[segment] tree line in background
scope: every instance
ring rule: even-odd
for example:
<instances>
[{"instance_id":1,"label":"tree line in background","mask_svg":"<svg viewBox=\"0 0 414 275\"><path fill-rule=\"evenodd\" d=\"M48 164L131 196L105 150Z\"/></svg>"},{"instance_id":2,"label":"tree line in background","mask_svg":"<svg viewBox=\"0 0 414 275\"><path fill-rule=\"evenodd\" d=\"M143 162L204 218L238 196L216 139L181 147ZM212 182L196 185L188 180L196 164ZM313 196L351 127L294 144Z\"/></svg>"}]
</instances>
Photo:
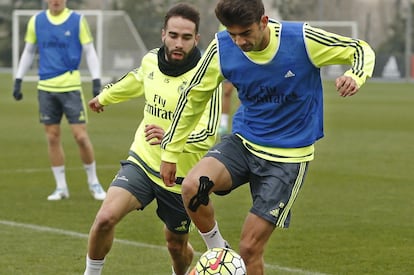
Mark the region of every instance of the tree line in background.
<instances>
[{"instance_id":1,"label":"tree line in background","mask_svg":"<svg viewBox=\"0 0 414 275\"><path fill-rule=\"evenodd\" d=\"M151 49L160 46L160 31L163 27L165 11L173 4L181 1L171 0L154 0L150 1L120 0L114 1L106 0L107 5L101 8L116 10L123 10L127 12L140 34L147 48ZM278 10L282 20L335 20L330 17L338 18L337 20L351 20L355 8L351 1L331 0L267 0L271 7ZM370 27L367 22L365 34L360 35L362 39L366 40L373 45L377 55L377 65L382 68L387 58L392 55L400 61L404 60L405 42L405 31L406 23L403 9L396 8L390 24L383 29L381 42L374 46L370 40ZM0 16L0 67L11 67L12 10L17 9L39 9L44 8L44 0L25 0L23 1L14 1L7 7L1 7ZM201 19L200 32L202 36L199 47L205 49L218 28L219 23L214 14L215 1L195 0L185 0L199 8L201 12ZM70 0L67 4L70 9L89 9L88 4L93 1L79 0ZM400 7L403 0L395 0L395 7ZM346 11L342 4L349 8ZM414 44L411 50L413 53Z\"/></svg>"}]
</instances>

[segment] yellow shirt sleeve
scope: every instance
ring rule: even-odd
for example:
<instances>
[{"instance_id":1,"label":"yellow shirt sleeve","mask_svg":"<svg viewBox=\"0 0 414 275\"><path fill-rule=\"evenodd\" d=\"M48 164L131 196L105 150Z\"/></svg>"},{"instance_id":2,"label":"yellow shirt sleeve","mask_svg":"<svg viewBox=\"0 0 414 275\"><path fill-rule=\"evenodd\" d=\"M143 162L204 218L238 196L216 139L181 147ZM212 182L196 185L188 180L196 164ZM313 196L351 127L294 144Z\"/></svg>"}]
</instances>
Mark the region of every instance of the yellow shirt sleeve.
<instances>
[{"instance_id":1,"label":"yellow shirt sleeve","mask_svg":"<svg viewBox=\"0 0 414 275\"><path fill-rule=\"evenodd\" d=\"M206 107L206 105L215 90L225 78L221 74L216 40L214 39L210 44L197 66L196 72L186 89L181 95L174 114L174 119L171 125L165 134L163 141L161 145L162 151L162 160L168 162L177 163L178 158L184 147L191 130L195 128L201 117ZM187 104L189 108L184 108Z\"/></svg>"},{"instance_id":2,"label":"yellow shirt sleeve","mask_svg":"<svg viewBox=\"0 0 414 275\"><path fill-rule=\"evenodd\" d=\"M367 78L372 76L375 63L375 54L371 47L365 41L351 38L328 32L321 29L312 27L306 24L304 28L306 46L310 57L315 66L319 67L337 64L351 65L351 68L344 73L344 75L352 77L357 83L359 87L364 84Z\"/></svg>"},{"instance_id":3,"label":"yellow shirt sleeve","mask_svg":"<svg viewBox=\"0 0 414 275\"><path fill-rule=\"evenodd\" d=\"M32 44L36 44L37 40L35 29L35 16L32 16L29 20L27 26L25 38L25 42L28 43Z\"/></svg>"},{"instance_id":4,"label":"yellow shirt sleeve","mask_svg":"<svg viewBox=\"0 0 414 275\"><path fill-rule=\"evenodd\" d=\"M141 67L132 71L127 74L117 82L106 85L98 97L99 104L106 105L123 102L132 98L135 98L143 95L143 78L142 71Z\"/></svg>"},{"instance_id":5,"label":"yellow shirt sleeve","mask_svg":"<svg viewBox=\"0 0 414 275\"><path fill-rule=\"evenodd\" d=\"M89 25L85 17L83 16L82 15L80 23L79 38L82 45L87 44L93 42L93 37L90 30Z\"/></svg>"}]
</instances>

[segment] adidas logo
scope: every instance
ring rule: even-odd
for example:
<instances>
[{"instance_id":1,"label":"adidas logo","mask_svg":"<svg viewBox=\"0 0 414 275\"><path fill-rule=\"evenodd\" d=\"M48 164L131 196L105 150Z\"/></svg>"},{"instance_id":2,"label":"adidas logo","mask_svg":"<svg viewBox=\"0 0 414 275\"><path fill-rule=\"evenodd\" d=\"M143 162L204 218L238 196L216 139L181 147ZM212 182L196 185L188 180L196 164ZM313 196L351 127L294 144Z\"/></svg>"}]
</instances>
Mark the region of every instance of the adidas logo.
<instances>
[{"instance_id":1,"label":"adidas logo","mask_svg":"<svg viewBox=\"0 0 414 275\"><path fill-rule=\"evenodd\" d=\"M181 224L182 225L174 228L176 231L185 232L187 229L187 223L186 221L182 221Z\"/></svg>"},{"instance_id":2,"label":"adidas logo","mask_svg":"<svg viewBox=\"0 0 414 275\"><path fill-rule=\"evenodd\" d=\"M285 207L285 203L281 202L279 203L279 207L270 211L269 214L277 218L279 215L281 210Z\"/></svg>"},{"instance_id":3,"label":"adidas logo","mask_svg":"<svg viewBox=\"0 0 414 275\"><path fill-rule=\"evenodd\" d=\"M269 214L277 218L279 215L280 209L278 208L276 209L274 209L269 212Z\"/></svg>"},{"instance_id":4,"label":"adidas logo","mask_svg":"<svg viewBox=\"0 0 414 275\"><path fill-rule=\"evenodd\" d=\"M123 176L118 176L117 179L120 180L128 182L129 181L127 177L126 179L126 177L122 175Z\"/></svg>"},{"instance_id":5,"label":"adidas logo","mask_svg":"<svg viewBox=\"0 0 414 275\"><path fill-rule=\"evenodd\" d=\"M66 36L71 36L71 34L70 30L68 30L63 34Z\"/></svg>"},{"instance_id":6,"label":"adidas logo","mask_svg":"<svg viewBox=\"0 0 414 275\"><path fill-rule=\"evenodd\" d=\"M287 78L294 77L295 75L290 69L285 75L284 77Z\"/></svg>"}]
</instances>

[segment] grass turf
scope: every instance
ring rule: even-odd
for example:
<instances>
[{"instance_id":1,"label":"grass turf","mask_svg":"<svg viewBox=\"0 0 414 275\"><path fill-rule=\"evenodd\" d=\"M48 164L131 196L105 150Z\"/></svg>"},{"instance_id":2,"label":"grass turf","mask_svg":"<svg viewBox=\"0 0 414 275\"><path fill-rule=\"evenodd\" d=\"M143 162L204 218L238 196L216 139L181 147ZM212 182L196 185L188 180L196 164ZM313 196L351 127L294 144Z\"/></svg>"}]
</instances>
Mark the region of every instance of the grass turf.
<instances>
[{"instance_id":1,"label":"grass turf","mask_svg":"<svg viewBox=\"0 0 414 275\"><path fill-rule=\"evenodd\" d=\"M355 97L342 99L334 91L332 82L325 82L325 137L316 143L316 158L311 164L307 178L293 210L291 226L288 230L276 230L265 249L266 274L411 274L414 269L412 258L414 254L413 175L414 95L412 83L383 83L371 81L367 83ZM38 123L37 96L34 83L23 82L24 101L16 102L12 99L12 81L10 75L2 74L0 78L2 87L0 106L1 147L0 164L1 185L0 198L0 274L83 274L88 232L100 203L93 200L88 191L77 148L65 120L62 124L63 140L66 156L67 176L71 199L51 203L45 199L55 188L46 153L46 143L42 126ZM144 211L131 213L117 226L115 242L106 262L103 274L170 274L170 260L164 245L162 225L154 213L156 206L153 204ZM141 116L143 100L136 100L107 107L103 114L90 113L89 133L94 144L99 176L106 189L118 168L118 161L125 158ZM243 219L250 206L249 189L245 186L226 197L213 197L218 221L223 235L236 250ZM206 249L197 232L192 232L190 238L195 249L200 253ZM88 82L84 84L85 96L90 99L92 90Z\"/></svg>"}]
</instances>

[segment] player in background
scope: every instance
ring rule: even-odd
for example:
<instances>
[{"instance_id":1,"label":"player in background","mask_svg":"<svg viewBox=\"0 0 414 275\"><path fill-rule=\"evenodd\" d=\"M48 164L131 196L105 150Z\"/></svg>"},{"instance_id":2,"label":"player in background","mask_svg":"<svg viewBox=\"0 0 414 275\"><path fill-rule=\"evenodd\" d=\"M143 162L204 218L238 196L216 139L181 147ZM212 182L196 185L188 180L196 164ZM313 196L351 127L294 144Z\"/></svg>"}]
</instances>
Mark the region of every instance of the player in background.
<instances>
[{"instance_id":1,"label":"player in background","mask_svg":"<svg viewBox=\"0 0 414 275\"><path fill-rule=\"evenodd\" d=\"M25 39L25 45L15 77L13 96L16 100L21 100L23 96L21 89L22 79L32 64L37 50L39 55L38 84L39 119L44 126L48 147L48 153L53 173L56 183L56 190L46 199L51 200L59 200L70 197L65 174L64 152L61 140L61 131L60 124L64 114L69 122L72 134L78 146L81 159L86 172L89 189L93 197L97 200L103 200L106 194L99 182L96 171L96 165L93 147L86 128L87 112L82 90L80 73L78 69L84 51L89 70L93 80L93 96L98 95L101 87L99 61L93 43L93 39L86 19L81 15L71 10L66 7L66 0L47 0L48 9L32 16L28 22Z\"/></svg>"},{"instance_id":2,"label":"player in background","mask_svg":"<svg viewBox=\"0 0 414 275\"><path fill-rule=\"evenodd\" d=\"M182 203L180 184L170 187L166 187L160 177L159 170L161 159L160 143L166 129L171 125L175 108L182 92L192 78L201 55L197 46L199 39L199 11L189 4L182 3L172 6L166 14L161 35L162 47L151 50L143 58L140 67L130 72L113 84L107 85L100 94L89 102L90 109L100 113L106 105L118 103L142 96L146 99L143 111L143 118L137 130L126 161L121 161L121 168L109 188L107 196L98 212L90 231L85 274L100 274L104 264L105 257L109 252L113 241L116 224L126 215L135 210L144 210L154 199L158 203L157 214L164 224L164 231L168 250L172 259L173 273L179 275L187 274L192 261L194 252L188 240L188 234L191 222ZM177 175L180 182L187 173L216 142L221 110L221 89L214 87L201 120L190 129L188 141L183 148L184 152L177 160Z\"/></svg>"},{"instance_id":3,"label":"player in background","mask_svg":"<svg viewBox=\"0 0 414 275\"><path fill-rule=\"evenodd\" d=\"M340 97L354 96L372 74L376 55L366 42L314 28L303 22L282 22L271 20L265 14L262 0L219 0L215 10L217 18L228 29L217 34L200 61L197 71L181 97L171 126L166 133L161 144L162 150L161 176L167 186L174 186L176 177L176 161L182 151L190 129L197 123L212 92L225 78L236 86L241 105L233 117L232 135L223 138L186 176L182 185L182 193L184 204L192 220L200 231L208 248L224 246L225 242L217 231L213 205L208 196L213 192L224 194L248 182L253 203L242 228L239 249L249 275L264 275L264 253L266 245L276 227L289 227L291 209L303 183L309 162L314 158L314 143L323 137L323 94L320 67L334 64L348 64L351 68L336 79L335 85Z\"/></svg>"}]
</instances>

